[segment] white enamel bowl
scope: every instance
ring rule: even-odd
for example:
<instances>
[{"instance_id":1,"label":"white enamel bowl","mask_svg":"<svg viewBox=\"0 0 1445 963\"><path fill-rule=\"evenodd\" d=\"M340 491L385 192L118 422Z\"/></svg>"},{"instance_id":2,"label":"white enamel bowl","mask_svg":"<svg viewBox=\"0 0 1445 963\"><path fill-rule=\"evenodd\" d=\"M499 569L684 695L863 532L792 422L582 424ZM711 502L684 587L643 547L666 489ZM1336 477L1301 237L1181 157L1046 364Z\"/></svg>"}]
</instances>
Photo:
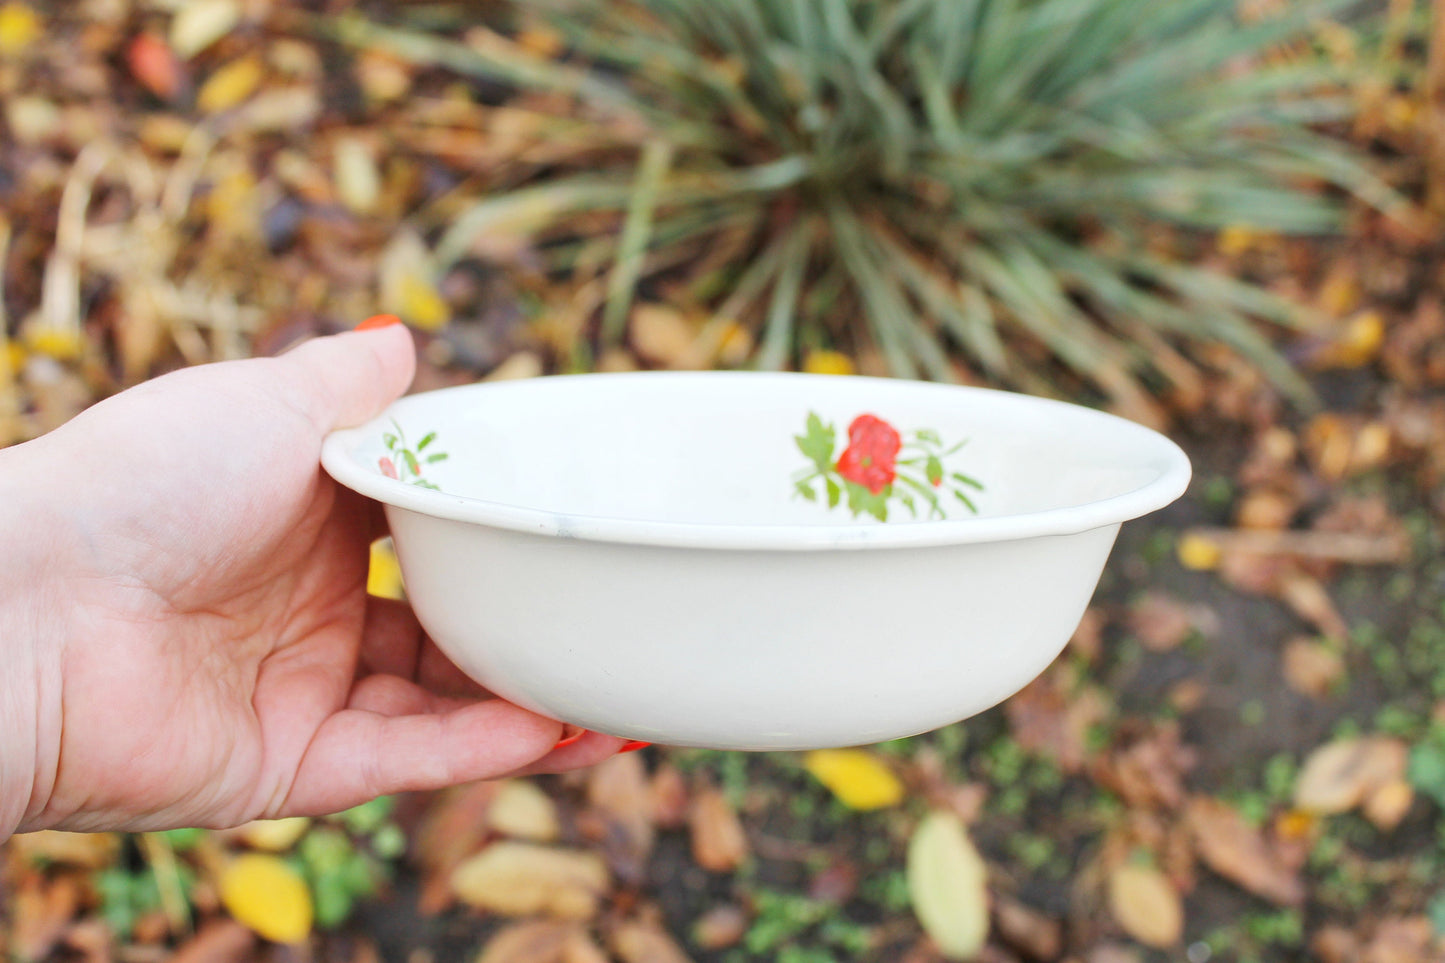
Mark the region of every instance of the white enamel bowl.
<instances>
[{"instance_id":1,"label":"white enamel bowl","mask_svg":"<svg viewBox=\"0 0 1445 963\"><path fill-rule=\"evenodd\" d=\"M337 481L385 504L410 600L426 631L452 660L491 691L523 707L593 730L667 745L762 750L867 744L927 731L978 713L1020 689L1056 658L1086 609L1122 522L1159 509L1184 492L1191 470L1184 452L1157 432L1087 408L996 391L857 377L738 373L647 373L569 376L467 386L405 397L380 418L326 439L323 465ZM810 458L798 447L811 412L818 416ZM888 521L849 511L850 483L860 508L886 508ZM794 486L798 477L827 468L810 482L811 501ZM937 498L947 518L929 517L927 492ZM835 445L823 451L825 426L835 427Z\"/></svg>"}]
</instances>

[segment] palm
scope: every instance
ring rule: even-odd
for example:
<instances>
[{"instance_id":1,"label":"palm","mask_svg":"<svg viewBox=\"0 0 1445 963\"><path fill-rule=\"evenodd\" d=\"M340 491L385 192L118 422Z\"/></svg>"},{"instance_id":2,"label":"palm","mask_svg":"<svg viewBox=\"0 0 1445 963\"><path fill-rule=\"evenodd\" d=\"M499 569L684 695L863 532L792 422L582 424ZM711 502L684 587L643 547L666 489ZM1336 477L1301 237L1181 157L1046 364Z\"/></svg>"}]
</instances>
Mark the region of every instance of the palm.
<instances>
[{"instance_id":1,"label":"palm","mask_svg":"<svg viewBox=\"0 0 1445 963\"><path fill-rule=\"evenodd\" d=\"M477 691L426 642L408 609L365 596L367 548L381 527L374 505L335 485L316 467L321 438L331 426L296 382L293 362L281 359L185 372L88 412L52 440L75 479L75 525L61 542L79 560L70 582L56 768L47 806L28 822L76 828L235 824L254 817L337 810L385 792L428 787L515 770L547 754L560 727L500 701L476 701ZM336 420L356 421L402 389L409 367L378 386L356 412L336 411ZM584 756L568 749L566 762L586 762L610 745L593 744ZM343 383L318 389L332 404ZM127 438L118 455L110 438Z\"/></svg>"}]
</instances>

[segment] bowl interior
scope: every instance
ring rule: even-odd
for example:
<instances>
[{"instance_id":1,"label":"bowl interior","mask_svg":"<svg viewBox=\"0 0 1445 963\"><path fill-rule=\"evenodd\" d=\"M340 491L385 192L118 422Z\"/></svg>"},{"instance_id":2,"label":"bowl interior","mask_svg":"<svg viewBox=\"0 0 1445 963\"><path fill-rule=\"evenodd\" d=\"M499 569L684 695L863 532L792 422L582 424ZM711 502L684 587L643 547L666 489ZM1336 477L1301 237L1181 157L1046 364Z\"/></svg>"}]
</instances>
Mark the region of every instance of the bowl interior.
<instances>
[{"instance_id":1,"label":"bowl interior","mask_svg":"<svg viewBox=\"0 0 1445 963\"><path fill-rule=\"evenodd\" d=\"M368 475L364 489L375 497L433 485L443 494L555 515L708 526L861 526L966 522L1064 510L1124 498L1161 485L1171 490L1115 522L1172 501L1187 479L1187 462L1173 444L1148 429L1089 409L1003 392L868 378L730 373L648 374L559 377L449 389L404 398L380 419L340 434L339 450L328 443L327 464L346 483Z\"/></svg>"}]
</instances>

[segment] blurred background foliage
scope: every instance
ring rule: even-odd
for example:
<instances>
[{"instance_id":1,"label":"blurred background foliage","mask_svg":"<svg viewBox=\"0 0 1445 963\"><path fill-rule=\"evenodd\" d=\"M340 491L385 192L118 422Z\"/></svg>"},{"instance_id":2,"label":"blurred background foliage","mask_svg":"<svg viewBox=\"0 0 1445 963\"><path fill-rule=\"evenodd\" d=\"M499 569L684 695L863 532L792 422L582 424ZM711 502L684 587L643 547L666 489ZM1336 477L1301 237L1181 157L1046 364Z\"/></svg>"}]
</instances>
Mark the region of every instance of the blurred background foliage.
<instances>
[{"instance_id":1,"label":"blurred background foliage","mask_svg":"<svg viewBox=\"0 0 1445 963\"><path fill-rule=\"evenodd\" d=\"M473 960L490 963L907 961L1441 961L1445 926L1445 562L1445 338L1439 234L1445 210L1445 16L1425 0L1347 3L1300 0L89 0L0 0L0 445L31 439L119 389L180 366L274 352L385 310L404 316L422 349L416 388L589 369L752 367L923 377L1072 398L1173 430L1200 469L1188 497L1162 516L1129 528L1081 630L1050 673L996 711L917 739L838 753L750 755L653 748L568 777L513 780L379 802L328 818L132 836L33 834L3 846L0 941L12 960ZM371 591L404 594L394 555L374 547Z\"/></svg>"}]
</instances>

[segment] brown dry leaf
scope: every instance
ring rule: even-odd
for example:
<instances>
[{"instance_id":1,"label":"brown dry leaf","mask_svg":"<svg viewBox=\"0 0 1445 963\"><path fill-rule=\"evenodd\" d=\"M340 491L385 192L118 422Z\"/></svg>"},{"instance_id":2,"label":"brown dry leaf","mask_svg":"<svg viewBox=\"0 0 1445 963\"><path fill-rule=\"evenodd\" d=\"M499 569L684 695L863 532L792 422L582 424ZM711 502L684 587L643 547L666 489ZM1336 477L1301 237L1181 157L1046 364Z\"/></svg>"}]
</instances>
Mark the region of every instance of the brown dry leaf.
<instances>
[{"instance_id":1,"label":"brown dry leaf","mask_svg":"<svg viewBox=\"0 0 1445 963\"><path fill-rule=\"evenodd\" d=\"M522 380L541 376L545 371L545 366L541 358L533 352L524 351L513 354L490 372L484 380L493 381Z\"/></svg>"},{"instance_id":2,"label":"brown dry leaf","mask_svg":"<svg viewBox=\"0 0 1445 963\"><path fill-rule=\"evenodd\" d=\"M544 914L563 919L586 919L596 914L599 899L610 888L610 875L604 861L596 853L542 846L528 843L503 841L492 844L459 865L452 873L451 882L454 895L470 906L512 916Z\"/></svg>"},{"instance_id":3,"label":"brown dry leaf","mask_svg":"<svg viewBox=\"0 0 1445 963\"><path fill-rule=\"evenodd\" d=\"M1429 920L1422 916L1388 918L1381 921L1363 953L1359 963L1438 963L1442 956L1435 947L1435 935Z\"/></svg>"},{"instance_id":4,"label":"brown dry leaf","mask_svg":"<svg viewBox=\"0 0 1445 963\"><path fill-rule=\"evenodd\" d=\"M1224 802L1206 797L1196 797L1189 802L1186 812L1186 820L1201 860L1214 872L1258 896L1281 905L1298 905L1304 899L1304 888L1297 874L1285 865L1260 831L1246 822L1236 810Z\"/></svg>"},{"instance_id":5,"label":"brown dry leaf","mask_svg":"<svg viewBox=\"0 0 1445 963\"><path fill-rule=\"evenodd\" d=\"M638 922L626 922L619 926L612 936L612 950L626 963L691 963L690 958L668 935L655 925Z\"/></svg>"},{"instance_id":6,"label":"brown dry leaf","mask_svg":"<svg viewBox=\"0 0 1445 963\"><path fill-rule=\"evenodd\" d=\"M1363 812L1367 819L1382 831L1389 832L1396 828L1408 813L1414 802L1414 790L1410 783L1402 779L1388 782L1371 793L1364 803Z\"/></svg>"},{"instance_id":7,"label":"brown dry leaf","mask_svg":"<svg viewBox=\"0 0 1445 963\"><path fill-rule=\"evenodd\" d=\"M1196 751L1182 743L1177 723L1166 723L1150 728L1112 751L1100 763L1095 774L1100 782L1118 792L1131 806L1149 809L1161 807L1173 810L1183 803L1185 794L1183 776L1196 764Z\"/></svg>"},{"instance_id":8,"label":"brown dry leaf","mask_svg":"<svg viewBox=\"0 0 1445 963\"><path fill-rule=\"evenodd\" d=\"M1218 618L1210 609L1201 605L1190 605L1164 591L1151 590L1129 611L1128 626L1148 650L1159 652L1171 650L1185 640L1191 632L1197 631L1207 637L1218 634Z\"/></svg>"},{"instance_id":9,"label":"brown dry leaf","mask_svg":"<svg viewBox=\"0 0 1445 963\"><path fill-rule=\"evenodd\" d=\"M1084 613L1069 642L1069 651L1078 653L1086 661L1092 663L1098 656L1102 648L1103 634L1108 618L1102 609L1096 606L1090 606Z\"/></svg>"},{"instance_id":10,"label":"brown dry leaf","mask_svg":"<svg viewBox=\"0 0 1445 963\"><path fill-rule=\"evenodd\" d=\"M711 872L728 873L736 869L749 855L749 844L743 828L734 809L723 793L710 787L694 796L689 819L693 857L699 866Z\"/></svg>"},{"instance_id":11,"label":"brown dry leaf","mask_svg":"<svg viewBox=\"0 0 1445 963\"><path fill-rule=\"evenodd\" d=\"M74 833L49 830L15 835L8 842L9 851L21 861L33 863L40 862L59 863L87 869L100 869L112 864L120 850L120 837L110 833Z\"/></svg>"},{"instance_id":12,"label":"brown dry leaf","mask_svg":"<svg viewBox=\"0 0 1445 963\"><path fill-rule=\"evenodd\" d=\"M64 875L51 879L36 875L25 879L11 892L8 908L11 921L8 943L11 958L21 961L39 960L48 957L81 905L81 885L75 877Z\"/></svg>"},{"instance_id":13,"label":"brown dry leaf","mask_svg":"<svg viewBox=\"0 0 1445 963\"><path fill-rule=\"evenodd\" d=\"M651 787L653 820L659 828L678 828L686 821L688 810L688 792L686 783L680 771L671 764L663 763L655 771L651 781Z\"/></svg>"},{"instance_id":14,"label":"brown dry leaf","mask_svg":"<svg viewBox=\"0 0 1445 963\"><path fill-rule=\"evenodd\" d=\"M555 805L551 798L534 783L520 778L501 782L488 810L486 818L490 827L499 833L515 838L537 842L553 842L560 836L560 826Z\"/></svg>"},{"instance_id":15,"label":"brown dry leaf","mask_svg":"<svg viewBox=\"0 0 1445 963\"><path fill-rule=\"evenodd\" d=\"M1336 924L1328 924L1321 928L1310 942L1311 951L1318 957L1321 963L1358 963L1361 949L1359 939L1349 928Z\"/></svg>"},{"instance_id":16,"label":"brown dry leaf","mask_svg":"<svg viewBox=\"0 0 1445 963\"><path fill-rule=\"evenodd\" d=\"M1300 506L1298 497L1274 488L1259 488L1249 491L1239 502L1235 511L1235 522L1241 528L1257 530L1283 530L1289 527L1298 511Z\"/></svg>"},{"instance_id":17,"label":"brown dry leaf","mask_svg":"<svg viewBox=\"0 0 1445 963\"><path fill-rule=\"evenodd\" d=\"M999 938L1031 959L1042 961L1055 961L1062 952L1063 942L1062 929L1059 922L1028 906L1007 896L999 895L995 898L994 918Z\"/></svg>"},{"instance_id":18,"label":"brown dry leaf","mask_svg":"<svg viewBox=\"0 0 1445 963\"><path fill-rule=\"evenodd\" d=\"M615 755L592 768L588 779L587 796L589 804L602 816L606 828L602 840L604 850L615 871L626 880L633 881L644 879L647 860L655 840L653 799L644 763L639 753Z\"/></svg>"},{"instance_id":19,"label":"brown dry leaf","mask_svg":"<svg viewBox=\"0 0 1445 963\"><path fill-rule=\"evenodd\" d=\"M593 940L585 931L578 929L572 935L564 947L562 956L561 963L612 963L611 959Z\"/></svg>"},{"instance_id":20,"label":"brown dry leaf","mask_svg":"<svg viewBox=\"0 0 1445 963\"><path fill-rule=\"evenodd\" d=\"M723 949L737 944L747 932L749 922L747 914L739 907L733 904L721 904L710 909L697 919L692 930L693 941L704 950L713 951Z\"/></svg>"},{"instance_id":21,"label":"brown dry leaf","mask_svg":"<svg viewBox=\"0 0 1445 963\"><path fill-rule=\"evenodd\" d=\"M1326 644L1307 638L1294 638L1287 643L1283 655L1283 672L1287 684L1297 692L1322 700L1333 691L1343 677L1345 666L1342 658Z\"/></svg>"},{"instance_id":22,"label":"brown dry leaf","mask_svg":"<svg viewBox=\"0 0 1445 963\"><path fill-rule=\"evenodd\" d=\"M414 837L415 856L422 869L422 892L418 901L419 910L427 915L438 913L449 907L453 899L450 879L453 869L482 845L489 833L486 815L498 790L495 782L477 782L442 792L423 819Z\"/></svg>"},{"instance_id":23,"label":"brown dry leaf","mask_svg":"<svg viewBox=\"0 0 1445 963\"><path fill-rule=\"evenodd\" d=\"M631 321L631 343L639 355L652 362L667 367L686 366L694 354L693 347L698 335L698 326L677 309L660 304L639 304L633 309Z\"/></svg>"},{"instance_id":24,"label":"brown dry leaf","mask_svg":"<svg viewBox=\"0 0 1445 963\"><path fill-rule=\"evenodd\" d=\"M579 930L576 924L552 921L526 921L505 926L489 939L476 963L562 963L567 944Z\"/></svg>"},{"instance_id":25,"label":"brown dry leaf","mask_svg":"<svg viewBox=\"0 0 1445 963\"><path fill-rule=\"evenodd\" d=\"M258 938L246 927L232 919L219 918L208 922L188 941L179 948L168 963L241 963L249 958Z\"/></svg>"},{"instance_id":26,"label":"brown dry leaf","mask_svg":"<svg viewBox=\"0 0 1445 963\"><path fill-rule=\"evenodd\" d=\"M1089 729L1108 715L1108 703L1099 689L1088 685L1073 694L1066 691L1066 684L1061 673L1056 671L1041 676L1004 704L1012 733L1024 749L1049 755L1067 773L1080 771L1089 757Z\"/></svg>"},{"instance_id":27,"label":"brown dry leaf","mask_svg":"<svg viewBox=\"0 0 1445 963\"><path fill-rule=\"evenodd\" d=\"M1408 761L1408 747L1400 740L1388 737L1377 736L1336 740L1314 750L1303 764L1295 785L1294 803L1297 808L1323 814L1344 813L1363 803L1372 794L1389 783L1403 781Z\"/></svg>"},{"instance_id":28,"label":"brown dry leaf","mask_svg":"<svg viewBox=\"0 0 1445 963\"><path fill-rule=\"evenodd\" d=\"M1310 623L1329 639L1344 640L1349 634L1348 627L1320 580L1297 570L1285 574L1279 586L1281 599L1300 617Z\"/></svg>"},{"instance_id":29,"label":"brown dry leaf","mask_svg":"<svg viewBox=\"0 0 1445 963\"><path fill-rule=\"evenodd\" d=\"M1182 901L1167 877L1152 867L1124 863L1110 871L1108 879L1108 898L1111 915L1131 937L1147 946L1162 949L1176 945L1182 936L1184 920Z\"/></svg>"}]
</instances>

